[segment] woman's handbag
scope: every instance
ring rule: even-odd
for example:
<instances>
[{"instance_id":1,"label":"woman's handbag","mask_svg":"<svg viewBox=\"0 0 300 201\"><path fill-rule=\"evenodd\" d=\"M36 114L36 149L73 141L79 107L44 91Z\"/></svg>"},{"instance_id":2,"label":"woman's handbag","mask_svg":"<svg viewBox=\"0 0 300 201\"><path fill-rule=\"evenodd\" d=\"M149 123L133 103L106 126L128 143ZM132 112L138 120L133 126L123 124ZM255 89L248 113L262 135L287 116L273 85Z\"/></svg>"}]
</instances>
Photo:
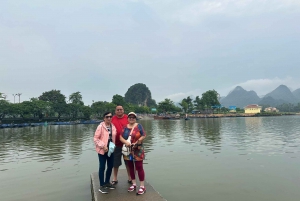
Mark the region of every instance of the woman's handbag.
<instances>
[{"instance_id":1,"label":"woman's handbag","mask_svg":"<svg viewBox=\"0 0 300 201\"><path fill-rule=\"evenodd\" d=\"M110 157L112 153L113 153L115 149L115 145L112 140L112 127L110 124L110 131L111 129L110 133L111 132L109 136L109 141L108 152L107 155L108 153L108 157Z\"/></svg>"},{"instance_id":2,"label":"woman's handbag","mask_svg":"<svg viewBox=\"0 0 300 201\"><path fill-rule=\"evenodd\" d=\"M131 151L131 147L126 147L126 146L124 143L122 149L122 154L124 154L126 156L130 155ZM131 130L131 131L127 140L125 141L129 141L127 142L131 143L131 135L135 127L135 125Z\"/></svg>"},{"instance_id":3,"label":"woman's handbag","mask_svg":"<svg viewBox=\"0 0 300 201\"><path fill-rule=\"evenodd\" d=\"M110 157L112 153L114 153L115 148L115 144L111 141L110 140L108 151L108 157Z\"/></svg>"}]
</instances>

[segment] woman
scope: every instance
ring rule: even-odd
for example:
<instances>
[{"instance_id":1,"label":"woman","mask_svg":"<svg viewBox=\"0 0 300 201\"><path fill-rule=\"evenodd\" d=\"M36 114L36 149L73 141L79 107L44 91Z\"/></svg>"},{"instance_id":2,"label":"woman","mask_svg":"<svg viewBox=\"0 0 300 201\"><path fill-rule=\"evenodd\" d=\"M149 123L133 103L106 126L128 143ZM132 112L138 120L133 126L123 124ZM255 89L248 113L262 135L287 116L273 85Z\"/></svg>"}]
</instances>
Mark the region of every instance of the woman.
<instances>
[{"instance_id":1,"label":"woman","mask_svg":"<svg viewBox=\"0 0 300 201\"><path fill-rule=\"evenodd\" d=\"M129 187L128 192L131 192L136 190L136 183L134 165L137 172L138 172L138 176L140 181L140 187L137 193L141 195L145 193L146 189L144 185L145 175L144 169L143 169L144 151L143 140L145 139L146 135L146 134L141 124L136 123L136 120L137 116L134 112L130 112L128 115L128 122L127 126L123 128L122 133L120 137L120 141L128 147L132 147L131 155L127 156L124 155L124 160L126 160L128 164L130 170L130 174L132 181L132 185ZM130 142L126 141L131 134L131 140Z\"/></svg>"},{"instance_id":2,"label":"woman","mask_svg":"<svg viewBox=\"0 0 300 201\"><path fill-rule=\"evenodd\" d=\"M110 156L108 156L109 143L113 142L114 143L115 143L116 135L116 130L115 126L111 123L112 115L110 112L106 112L103 116L103 120L97 128L95 132L94 138L94 142L96 146L96 150L98 154L99 164L99 175L100 187L99 191L102 193L108 193L108 189L115 189L114 185L110 184L110 179L112 171L113 166L114 156L112 152ZM106 176L104 179L104 173L106 164L107 162Z\"/></svg>"}]
</instances>

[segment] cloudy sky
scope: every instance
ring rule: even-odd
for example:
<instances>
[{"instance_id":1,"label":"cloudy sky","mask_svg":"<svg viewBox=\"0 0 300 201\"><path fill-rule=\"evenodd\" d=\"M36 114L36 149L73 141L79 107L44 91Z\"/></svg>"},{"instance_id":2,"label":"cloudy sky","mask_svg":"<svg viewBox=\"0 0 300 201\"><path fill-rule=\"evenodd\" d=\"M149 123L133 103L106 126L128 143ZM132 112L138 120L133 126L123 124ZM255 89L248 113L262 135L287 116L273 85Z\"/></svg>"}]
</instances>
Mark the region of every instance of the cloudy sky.
<instances>
[{"instance_id":1,"label":"cloudy sky","mask_svg":"<svg viewBox=\"0 0 300 201\"><path fill-rule=\"evenodd\" d=\"M114 94L124 95L128 88L135 83L144 83L149 87L155 100L160 101L167 97L177 101L189 95L197 96L210 89L216 89L223 97L238 84L248 90L254 90L260 95L266 94L281 84L285 84L292 89L300 88L300 0L133 0L64 0L32 0L28 1L18 0L0 0L0 92L5 92L9 100L13 101L12 94L22 93L21 100L28 100L32 97L37 97L46 91L57 89L67 96L76 91L81 91L85 104L91 104L92 100L103 100L110 101Z\"/></svg>"}]
</instances>

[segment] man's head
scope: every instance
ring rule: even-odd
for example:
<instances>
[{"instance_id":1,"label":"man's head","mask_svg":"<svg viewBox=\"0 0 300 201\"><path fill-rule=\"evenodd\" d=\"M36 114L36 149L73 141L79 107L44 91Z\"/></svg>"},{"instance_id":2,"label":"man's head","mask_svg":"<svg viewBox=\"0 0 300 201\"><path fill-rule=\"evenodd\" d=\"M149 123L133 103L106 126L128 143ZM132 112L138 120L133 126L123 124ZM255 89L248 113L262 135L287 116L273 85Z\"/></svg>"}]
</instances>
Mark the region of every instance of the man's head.
<instances>
[{"instance_id":1,"label":"man's head","mask_svg":"<svg viewBox=\"0 0 300 201\"><path fill-rule=\"evenodd\" d=\"M117 105L115 111L116 116L121 118L121 116L122 118L124 114L124 110L122 105Z\"/></svg>"}]
</instances>

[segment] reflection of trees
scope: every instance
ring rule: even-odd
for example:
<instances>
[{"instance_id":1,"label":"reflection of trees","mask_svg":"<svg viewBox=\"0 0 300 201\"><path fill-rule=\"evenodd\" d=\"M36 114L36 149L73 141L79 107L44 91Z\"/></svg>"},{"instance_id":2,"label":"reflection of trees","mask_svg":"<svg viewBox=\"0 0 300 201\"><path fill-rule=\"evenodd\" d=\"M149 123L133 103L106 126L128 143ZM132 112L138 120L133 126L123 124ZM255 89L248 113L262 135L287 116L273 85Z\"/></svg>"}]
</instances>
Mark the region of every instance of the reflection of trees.
<instances>
[{"instance_id":1,"label":"reflection of trees","mask_svg":"<svg viewBox=\"0 0 300 201\"><path fill-rule=\"evenodd\" d=\"M166 142L170 144L179 139L181 141L186 144L199 144L204 139L204 145L210 146L210 149L213 151L220 150L221 145L220 126L221 126L220 119L192 119L188 121L180 120L169 120L147 121L142 121L142 125L143 125L147 133L147 137L145 141L147 148L147 150L151 150L151 146L155 143L156 144L162 142Z\"/></svg>"},{"instance_id":2,"label":"reflection of trees","mask_svg":"<svg viewBox=\"0 0 300 201\"><path fill-rule=\"evenodd\" d=\"M55 126L50 126L46 127L36 127L31 129L30 131L23 134L24 144L27 148L29 148L32 156L30 157L37 157L39 162L40 161L58 161L63 159L63 154L65 154L66 150L66 135L65 131L64 133L65 127Z\"/></svg>"},{"instance_id":3,"label":"reflection of trees","mask_svg":"<svg viewBox=\"0 0 300 201\"><path fill-rule=\"evenodd\" d=\"M82 151L84 140L84 133L82 128L85 127L90 126L88 125L78 125L74 126L70 126L68 131L65 132L68 132L69 138L68 144L69 148L69 152L72 156L77 157L82 153Z\"/></svg>"},{"instance_id":4,"label":"reflection of trees","mask_svg":"<svg viewBox=\"0 0 300 201\"><path fill-rule=\"evenodd\" d=\"M235 145L236 146L243 150L247 147L250 146L253 141L256 141L256 139L261 133L260 128L261 130L261 118L259 117L248 117L244 118L235 118L233 123L232 121L230 127L232 131L231 136L237 141Z\"/></svg>"},{"instance_id":5,"label":"reflection of trees","mask_svg":"<svg viewBox=\"0 0 300 201\"><path fill-rule=\"evenodd\" d=\"M177 121L175 120L157 120L159 121L154 121L155 125L156 126L157 126L158 133L157 133L160 139L166 139L167 142L172 142L174 140L174 136L176 131L175 126L176 128Z\"/></svg>"},{"instance_id":6,"label":"reflection of trees","mask_svg":"<svg viewBox=\"0 0 300 201\"><path fill-rule=\"evenodd\" d=\"M3 161L7 158L9 158L6 156L9 156L10 143L11 139L10 141L12 135L7 132L7 129L1 129L0 132L0 165L2 164L2 160ZM1 170L1 166L0 168Z\"/></svg>"},{"instance_id":7,"label":"reflection of trees","mask_svg":"<svg viewBox=\"0 0 300 201\"><path fill-rule=\"evenodd\" d=\"M90 133L94 134L94 130L87 129L88 133L84 132L82 128L88 126L92 126L94 125L56 126L53 125L45 127L33 127L6 129L2 129L0 132L0 162L8 158L11 160L20 160L24 159L41 161L58 161L64 159L64 155L67 153L74 156L79 156L82 152L82 148L84 141L89 141L91 137Z\"/></svg>"},{"instance_id":8,"label":"reflection of trees","mask_svg":"<svg viewBox=\"0 0 300 201\"><path fill-rule=\"evenodd\" d=\"M221 144L221 138L220 131L221 123L221 119L217 118L208 118L210 119L204 118L206 119L199 119L201 120L197 122L198 124L198 135L204 138L205 142L204 144L210 146L212 151L220 150Z\"/></svg>"},{"instance_id":9,"label":"reflection of trees","mask_svg":"<svg viewBox=\"0 0 300 201\"><path fill-rule=\"evenodd\" d=\"M153 143L154 135L152 131L153 131L153 122L155 121L147 120L143 120L139 122L143 127L145 131L147 136L146 137L144 141L145 151L145 152L149 153L152 149Z\"/></svg>"}]
</instances>

